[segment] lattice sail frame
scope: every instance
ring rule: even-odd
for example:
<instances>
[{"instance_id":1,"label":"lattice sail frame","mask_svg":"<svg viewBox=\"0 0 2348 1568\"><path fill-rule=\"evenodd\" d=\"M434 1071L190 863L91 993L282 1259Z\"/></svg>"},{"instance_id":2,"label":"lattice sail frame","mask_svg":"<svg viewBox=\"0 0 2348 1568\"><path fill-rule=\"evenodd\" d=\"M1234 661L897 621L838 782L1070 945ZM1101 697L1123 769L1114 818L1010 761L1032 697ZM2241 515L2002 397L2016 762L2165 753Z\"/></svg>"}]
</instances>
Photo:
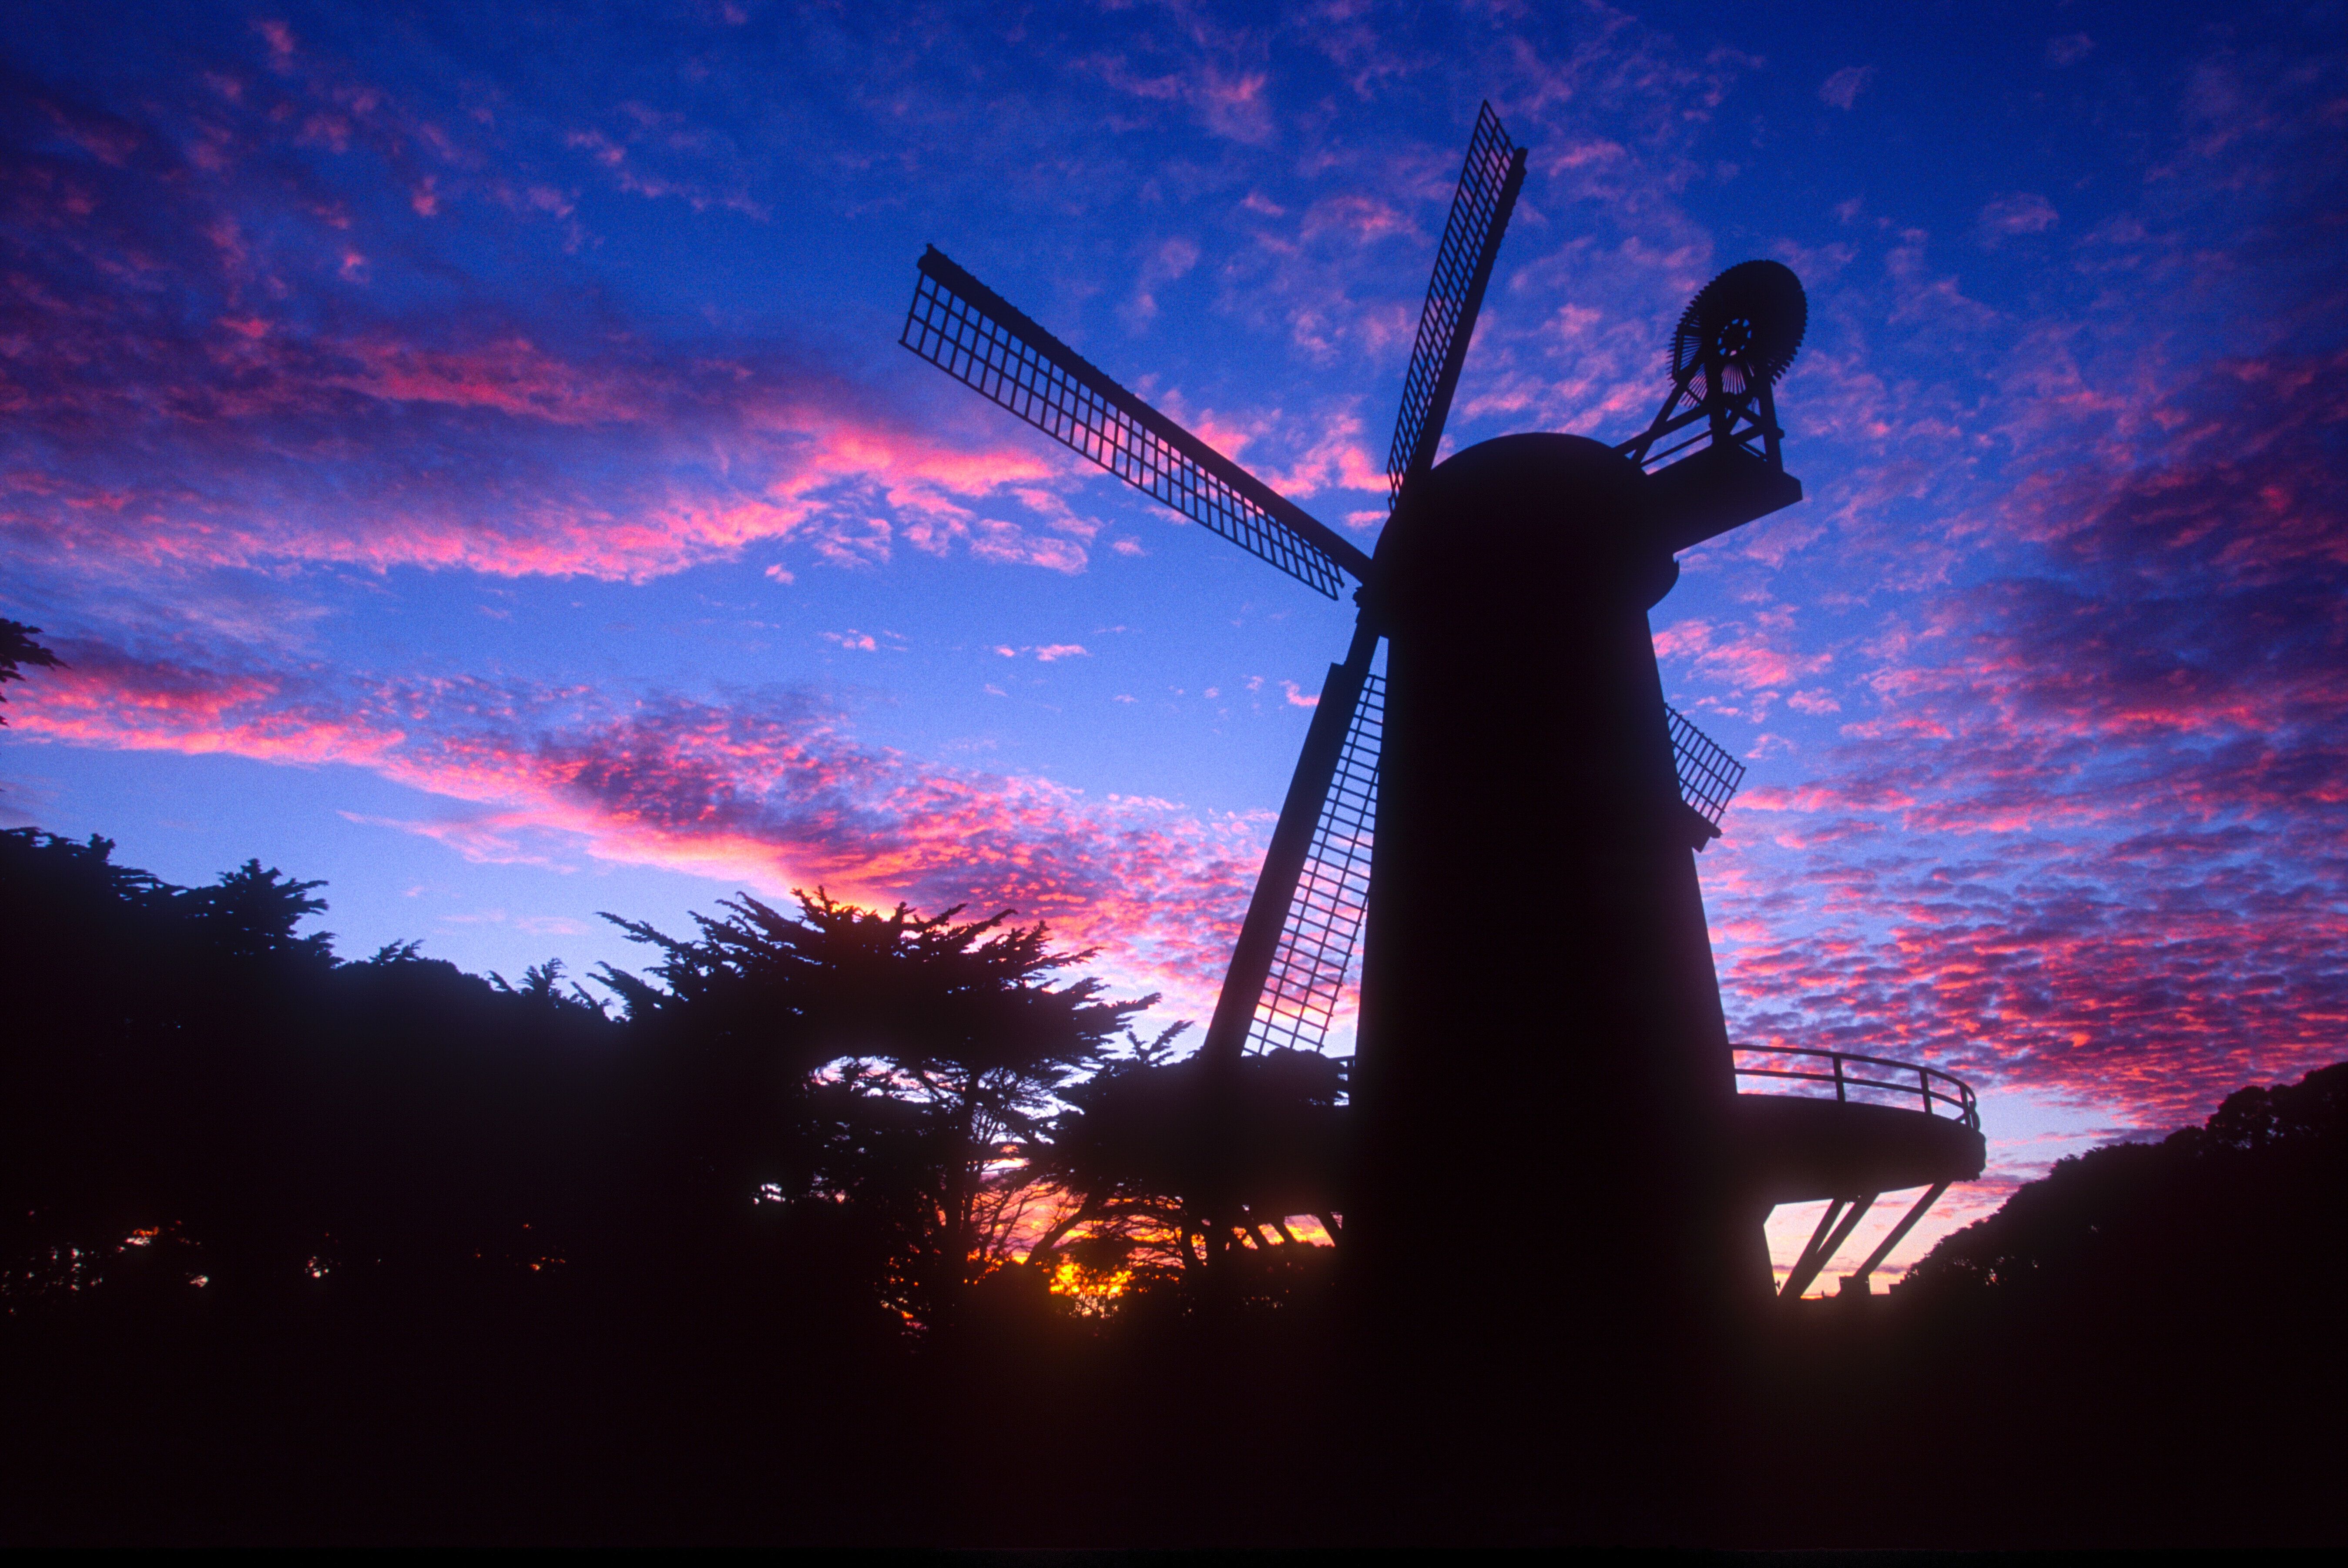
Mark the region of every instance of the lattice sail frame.
<instances>
[{"instance_id":1,"label":"lattice sail frame","mask_svg":"<svg viewBox=\"0 0 2348 1568\"><path fill-rule=\"evenodd\" d=\"M1278 1048L1322 1050L1350 978L1368 897L1383 723L1385 681L1372 674L1365 679L1306 859L1285 918L1271 971L1250 1025L1245 1050L1252 1052Z\"/></svg>"},{"instance_id":2,"label":"lattice sail frame","mask_svg":"<svg viewBox=\"0 0 2348 1568\"><path fill-rule=\"evenodd\" d=\"M1334 600L1343 586L1340 560L1358 577L1366 573L1367 559L1344 541L1315 541L1325 528L1111 380L932 248L922 259L901 343L915 354L1112 474Z\"/></svg>"},{"instance_id":3,"label":"lattice sail frame","mask_svg":"<svg viewBox=\"0 0 2348 1568\"><path fill-rule=\"evenodd\" d=\"M1682 713L1666 704L1679 786L1684 801L1716 828L1725 806L1740 786L1746 768L1725 749L1713 741Z\"/></svg>"},{"instance_id":4,"label":"lattice sail frame","mask_svg":"<svg viewBox=\"0 0 2348 1568\"><path fill-rule=\"evenodd\" d=\"M1437 396L1439 384L1468 302L1474 274L1504 200L1509 176L1517 153L1489 103L1483 105L1447 223L1423 311L1389 457L1390 504L1399 498Z\"/></svg>"}]
</instances>

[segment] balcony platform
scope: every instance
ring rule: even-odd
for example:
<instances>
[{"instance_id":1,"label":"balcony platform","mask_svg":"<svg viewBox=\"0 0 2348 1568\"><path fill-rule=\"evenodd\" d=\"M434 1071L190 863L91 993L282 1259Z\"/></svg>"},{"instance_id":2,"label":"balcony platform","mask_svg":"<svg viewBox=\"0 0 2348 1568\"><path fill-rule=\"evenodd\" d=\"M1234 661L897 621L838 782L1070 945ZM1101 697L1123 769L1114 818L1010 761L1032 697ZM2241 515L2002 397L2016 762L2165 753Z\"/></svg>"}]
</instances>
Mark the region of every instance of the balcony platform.
<instances>
[{"instance_id":1,"label":"balcony platform","mask_svg":"<svg viewBox=\"0 0 2348 1568\"><path fill-rule=\"evenodd\" d=\"M1743 1092L1738 1095L1735 1116L1741 1159L1755 1195L1771 1206L1975 1180L1985 1165L1985 1140L1979 1130L1955 1119L1931 1115L1918 1109L1795 1094Z\"/></svg>"},{"instance_id":2,"label":"balcony platform","mask_svg":"<svg viewBox=\"0 0 2348 1568\"><path fill-rule=\"evenodd\" d=\"M1922 1187L1924 1194L1843 1284L1846 1292L1866 1293L1869 1277L1950 1185L1981 1176L1987 1153L1973 1091L1962 1081L1919 1063L1826 1050L1736 1049L1738 1090L1734 1122L1737 1162L1748 1197L1763 1213L1782 1204L1824 1201L1828 1206L1779 1294L1798 1300L1883 1193Z\"/></svg>"}]
</instances>

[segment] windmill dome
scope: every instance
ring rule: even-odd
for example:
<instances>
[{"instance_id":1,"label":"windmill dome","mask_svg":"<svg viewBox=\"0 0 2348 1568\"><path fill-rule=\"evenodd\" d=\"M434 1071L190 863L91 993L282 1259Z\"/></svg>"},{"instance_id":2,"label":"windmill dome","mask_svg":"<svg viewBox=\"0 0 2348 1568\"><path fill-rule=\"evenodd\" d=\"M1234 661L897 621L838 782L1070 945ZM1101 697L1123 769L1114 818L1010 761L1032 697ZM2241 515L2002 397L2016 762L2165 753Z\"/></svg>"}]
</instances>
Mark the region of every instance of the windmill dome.
<instances>
[{"instance_id":1,"label":"windmill dome","mask_svg":"<svg viewBox=\"0 0 2348 1568\"><path fill-rule=\"evenodd\" d=\"M1637 464L1606 444L1569 433L1532 432L1499 436L1457 452L1427 472L1424 495L1398 512L1379 548L1387 611L1402 621L1467 595L1500 606L1519 600L1552 605L1560 589L1610 599L1635 596L1644 609L1676 579L1670 555L1652 538L1650 487Z\"/></svg>"}]
</instances>

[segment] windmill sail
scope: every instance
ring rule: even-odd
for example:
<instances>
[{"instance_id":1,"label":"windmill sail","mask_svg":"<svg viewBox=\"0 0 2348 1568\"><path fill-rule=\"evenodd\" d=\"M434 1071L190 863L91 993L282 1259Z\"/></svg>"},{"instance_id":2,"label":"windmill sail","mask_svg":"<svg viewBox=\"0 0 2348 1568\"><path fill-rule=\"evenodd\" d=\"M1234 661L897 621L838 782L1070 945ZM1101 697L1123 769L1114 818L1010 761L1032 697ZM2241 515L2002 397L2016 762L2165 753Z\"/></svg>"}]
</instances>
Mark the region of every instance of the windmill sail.
<instances>
[{"instance_id":1,"label":"windmill sail","mask_svg":"<svg viewBox=\"0 0 2348 1568\"><path fill-rule=\"evenodd\" d=\"M1482 107L1447 221L1424 307L1389 458L1390 501L1398 501L1406 479L1432 465L1492 267L1525 174L1525 152L1511 143L1488 102Z\"/></svg>"},{"instance_id":2,"label":"windmill sail","mask_svg":"<svg viewBox=\"0 0 2348 1568\"><path fill-rule=\"evenodd\" d=\"M1345 664L1332 668L1201 1052L1211 1057L1278 1048L1318 1050L1324 1044L1350 972L1366 907L1383 712L1383 682L1367 672L1380 633L1365 617ZM1406 479L1431 466L1502 237L1525 174L1525 153L1511 143L1488 102L1479 115L1430 283L1388 465L1392 495L1398 501Z\"/></svg>"},{"instance_id":3,"label":"windmill sail","mask_svg":"<svg viewBox=\"0 0 2348 1568\"><path fill-rule=\"evenodd\" d=\"M1297 879L1272 965L1249 1028L1247 1050L1292 1049L1320 1050L1324 1044L1352 968L1367 905L1384 712L1384 681L1371 675L1365 679L1302 870Z\"/></svg>"},{"instance_id":4,"label":"windmill sail","mask_svg":"<svg viewBox=\"0 0 2348 1568\"><path fill-rule=\"evenodd\" d=\"M1370 562L1362 550L1121 386L932 247L919 261L920 276L900 343L1038 429L1149 495L1334 600L1346 574L1365 580Z\"/></svg>"},{"instance_id":5,"label":"windmill sail","mask_svg":"<svg viewBox=\"0 0 2348 1568\"><path fill-rule=\"evenodd\" d=\"M1228 1061L1271 1040L1259 1005L1275 971L1291 974L1285 994L1306 999L1319 994L1314 978L1334 954L1338 974L1316 1011L1299 1001L1289 1009L1300 1022L1310 1014L1322 1020L1313 1040L1323 1035L1357 929L1368 869L1369 832L1375 806L1376 744L1383 715L1382 684L1368 673L1379 636L1365 617L1344 663L1330 666L1201 1049L1202 1057ZM1359 717L1365 690L1370 692L1370 718ZM1310 894L1303 893L1309 872L1313 879Z\"/></svg>"},{"instance_id":6,"label":"windmill sail","mask_svg":"<svg viewBox=\"0 0 2348 1568\"><path fill-rule=\"evenodd\" d=\"M1746 768L1675 709L1665 704L1679 785L1684 802L1715 828L1727 803L1740 786Z\"/></svg>"}]
</instances>

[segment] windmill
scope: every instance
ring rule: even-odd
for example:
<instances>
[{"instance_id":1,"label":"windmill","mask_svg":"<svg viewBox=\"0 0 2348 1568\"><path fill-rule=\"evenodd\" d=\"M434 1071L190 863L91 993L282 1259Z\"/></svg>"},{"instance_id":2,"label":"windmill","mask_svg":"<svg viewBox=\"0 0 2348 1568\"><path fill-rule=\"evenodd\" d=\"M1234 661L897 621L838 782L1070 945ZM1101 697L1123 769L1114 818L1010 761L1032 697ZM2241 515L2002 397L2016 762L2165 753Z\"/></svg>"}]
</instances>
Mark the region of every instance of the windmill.
<instances>
[{"instance_id":1,"label":"windmill","mask_svg":"<svg viewBox=\"0 0 2348 1568\"><path fill-rule=\"evenodd\" d=\"M1792 272L1767 261L1730 268L1695 296L1673 335L1670 387L1646 430L1614 447L1564 434L1507 436L1435 461L1475 325L1528 162L1488 103L1480 112L1437 253L1389 452L1390 520L1369 554L1111 379L933 247L920 259L903 346L1084 456L1328 598L1354 584L1360 612L1350 645L1324 682L1201 1049L1209 1068L1256 1051L1323 1048L1366 932L1354 1102L1365 1122L1344 1228L1365 1243L1369 1271L1444 1217L1443 1182L1533 1184L1562 1200L1641 1209L1642 1224L1605 1226L1612 1266L1674 1277L1673 1295L1719 1289L1720 1270L1682 1256L1728 1252L1750 1279L1759 1228L1725 1190L1715 1153L1735 1083L1694 866L1743 769L1663 701L1644 613L1676 580L1674 553L1802 498L1784 467L1771 387L1799 347L1807 306ZM1558 1108L1584 1153L1558 1159L1550 1137L1522 1118L1492 1120L1493 1081L1515 1075L1512 1093ZM1571 908L1546 938L1522 907L1529 890L1549 889ZM1575 962L1555 962L1560 939L1586 948Z\"/></svg>"}]
</instances>

